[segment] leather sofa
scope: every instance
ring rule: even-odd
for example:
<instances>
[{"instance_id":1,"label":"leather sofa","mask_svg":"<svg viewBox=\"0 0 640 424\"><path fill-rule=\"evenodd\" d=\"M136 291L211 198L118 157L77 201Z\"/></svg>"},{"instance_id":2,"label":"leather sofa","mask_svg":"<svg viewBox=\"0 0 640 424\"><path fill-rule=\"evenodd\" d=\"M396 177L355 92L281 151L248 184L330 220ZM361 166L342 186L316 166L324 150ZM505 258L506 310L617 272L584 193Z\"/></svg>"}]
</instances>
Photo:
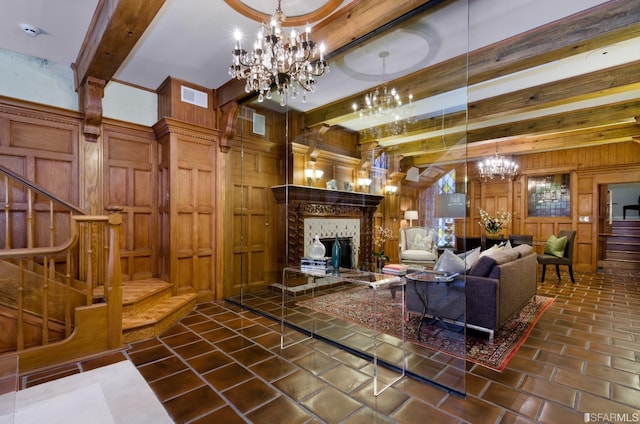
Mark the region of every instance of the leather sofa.
<instances>
[{"instance_id":1,"label":"leather sofa","mask_svg":"<svg viewBox=\"0 0 640 424\"><path fill-rule=\"evenodd\" d=\"M537 293L537 257L532 247L527 244L508 249L502 249L492 254L480 257L464 276L457 277L452 283L427 283L411 280L411 275L407 275L406 302L407 311L465 323L467 327L487 332L491 342L495 331L517 312Z\"/></svg>"}]
</instances>

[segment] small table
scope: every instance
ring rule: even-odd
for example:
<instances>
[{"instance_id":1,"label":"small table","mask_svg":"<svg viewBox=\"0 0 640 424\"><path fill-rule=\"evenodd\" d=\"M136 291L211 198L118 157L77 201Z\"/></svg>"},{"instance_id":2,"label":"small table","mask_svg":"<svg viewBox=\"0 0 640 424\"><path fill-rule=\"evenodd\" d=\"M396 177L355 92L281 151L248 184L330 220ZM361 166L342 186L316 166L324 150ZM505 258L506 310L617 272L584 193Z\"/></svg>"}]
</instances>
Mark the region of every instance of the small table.
<instances>
[{"instance_id":1,"label":"small table","mask_svg":"<svg viewBox=\"0 0 640 424\"><path fill-rule=\"evenodd\" d=\"M420 313L421 317L418 329L419 336L424 317L430 316L436 319L452 323L464 327L465 303L465 287L463 278L457 278L459 274L450 274L433 271L423 271L406 276L407 310Z\"/></svg>"}]
</instances>

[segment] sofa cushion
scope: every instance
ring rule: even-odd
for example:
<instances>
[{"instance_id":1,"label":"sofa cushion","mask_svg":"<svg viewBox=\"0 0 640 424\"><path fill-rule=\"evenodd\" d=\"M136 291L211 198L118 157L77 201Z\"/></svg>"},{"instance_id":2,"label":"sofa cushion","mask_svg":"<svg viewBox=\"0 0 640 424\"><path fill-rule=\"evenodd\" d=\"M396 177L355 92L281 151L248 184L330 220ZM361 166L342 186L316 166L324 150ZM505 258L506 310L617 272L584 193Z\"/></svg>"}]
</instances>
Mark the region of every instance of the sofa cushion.
<instances>
[{"instance_id":1,"label":"sofa cushion","mask_svg":"<svg viewBox=\"0 0 640 424\"><path fill-rule=\"evenodd\" d=\"M459 257L449 250L445 250L443 254L439 258L434 267L434 271L440 271L450 273L465 273L465 260Z\"/></svg>"},{"instance_id":2,"label":"sofa cushion","mask_svg":"<svg viewBox=\"0 0 640 424\"><path fill-rule=\"evenodd\" d=\"M558 238L554 235L551 235L547 241L545 245L544 253L548 254L562 258L564 255L565 248L567 243L567 237L565 236Z\"/></svg>"},{"instance_id":3,"label":"sofa cushion","mask_svg":"<svg viewBox=\"0 0 640 424\"><path fill-rule=\"evenodd\" d=\"M459 257L465 261L465 265L467 270L468 270L476 263L480 256L480 251L481 247L479 246L475 248L463 253L457 255Z\"/></svg>"},{"instance_id":4,"label":"sofa cushion","mask_svg":"<svg viewBox=\"0 0 640 424\"><path fill-rule=\"evenodd\" d=\"M404 261L436 261L436 255L432 252L425 250L404 250L401 254L401 259Z\"/></svg>"},{"instance_id":5,"label":"sofa cushion","mask_svg":"<svg viewBox=\"0 0 640 424\"><path fill-rule=\"evenodd\" d=\"M500 265L517 260L520 254L512 249L504 249L499 252L493 255L492 257L495 261L495 265L487 277L491 278L500 279Z\"/></svg>"},{"instance_id":6,"label":"sofa cushion","mask_svg":"<svg viewBox=\"0 0 640 424\"><path fill-rule=\"evenodd\" d=\"M534 248L530 245L526 244L522 244L513 248L514 251L518 252L520 258L532 253Z\"/></svg>"},{"instance_id":7,"label":"sofa cushion","mask_svg":"<svg viewBox=\"0 0 640 424\"><path fill-rule=\"evenodd\" d=\"M475 276L495 278L499 278L499 270L494 268L501 264L518 259L520 253L515 249L507 249L497 248L495 249L491 248L486 251L494 249L491 254L480 255L480 257L474 266L469 270L468 275Z\"/></svg>"},{"instance_id":8,"label":"sofa cushion","mask_svg":"<svg viewBox=\"0 0 640 424\"><path fill-rule=\"evenodd\" d=\"M480 257L489 256L490 256L504 248L496 244L485 250L480 253Z\"/></svg>"}]
</instances>

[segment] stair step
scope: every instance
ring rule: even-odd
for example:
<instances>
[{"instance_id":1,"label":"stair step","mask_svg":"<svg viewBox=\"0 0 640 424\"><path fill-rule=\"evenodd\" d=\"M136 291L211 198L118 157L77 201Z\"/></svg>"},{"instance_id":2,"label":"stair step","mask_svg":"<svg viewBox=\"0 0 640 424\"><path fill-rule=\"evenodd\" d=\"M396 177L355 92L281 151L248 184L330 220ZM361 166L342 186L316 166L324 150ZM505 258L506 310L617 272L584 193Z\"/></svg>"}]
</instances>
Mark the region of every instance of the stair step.
<instances>
[{"instance_id":1,"label":"stair step","mask_svg":"<svg viewBox=\"0 0 640 424\"><path fill-rule=\"evenodd\" d=\"M167 297L160 300L143 310L138 311L134 313L123 315L123 331L124 341L128 343L155 337L162 333L165 329L172 325L181 317L189 311L194 308L196 304L197 294L193 293L182 294L182 295Z\"/></svg>"},{"instance_id":2,"label":"stair step","mask_svg":"<svg viewBox=\"0 0 640 424\"><path fill-rule=\"evenodd\" d=\"M151 306L155 303L163 299L171 296L171 290L172 284L166 282L159 279L152 279L138 280L122 282L123 314L124 316L144 310Z\"/></svg>"},{"instance_id":3,"label":"stair step","mask_svg":"<svg viewBox=\"0 0 640 424\"><path fill-rule=\"evenodd\" d=\"M598 260L598 268L602 268L609 269L609 268L616 269L625 269L640 270L640 261L634 261L619 259L609 259L604 260Z\"/></svg>"},{"instance_id":4,"label":"stair step","mask_svg":"<svg viewBox=\"0 0 640 424\"><path fill-rule=\"evenodd\" d=\"M623 251L617 250L607 250L606 255L606 259L614 259L625 260L636 261L640 262L640 252Z\"/></svg>"}]
</instances>

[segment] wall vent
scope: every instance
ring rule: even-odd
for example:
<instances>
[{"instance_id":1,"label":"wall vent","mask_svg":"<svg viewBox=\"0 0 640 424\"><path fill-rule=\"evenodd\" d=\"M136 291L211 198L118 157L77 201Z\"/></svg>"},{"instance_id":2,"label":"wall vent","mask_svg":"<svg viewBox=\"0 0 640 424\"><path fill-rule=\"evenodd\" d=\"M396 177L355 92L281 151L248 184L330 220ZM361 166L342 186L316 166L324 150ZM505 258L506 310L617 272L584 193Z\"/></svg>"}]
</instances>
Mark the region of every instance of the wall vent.
<instances>
[{"instance_id":1,"label":"wall vent","mask_svg":"<svg viewBox=\"0 0 640 424\"><path fill-rule=\"evenodd\" d=\"M208 97L206 92L199 91L185 86L181 86L181 100L186 103L192 104L204 108L208 108Z\"/></svg>"}]
</instances>

